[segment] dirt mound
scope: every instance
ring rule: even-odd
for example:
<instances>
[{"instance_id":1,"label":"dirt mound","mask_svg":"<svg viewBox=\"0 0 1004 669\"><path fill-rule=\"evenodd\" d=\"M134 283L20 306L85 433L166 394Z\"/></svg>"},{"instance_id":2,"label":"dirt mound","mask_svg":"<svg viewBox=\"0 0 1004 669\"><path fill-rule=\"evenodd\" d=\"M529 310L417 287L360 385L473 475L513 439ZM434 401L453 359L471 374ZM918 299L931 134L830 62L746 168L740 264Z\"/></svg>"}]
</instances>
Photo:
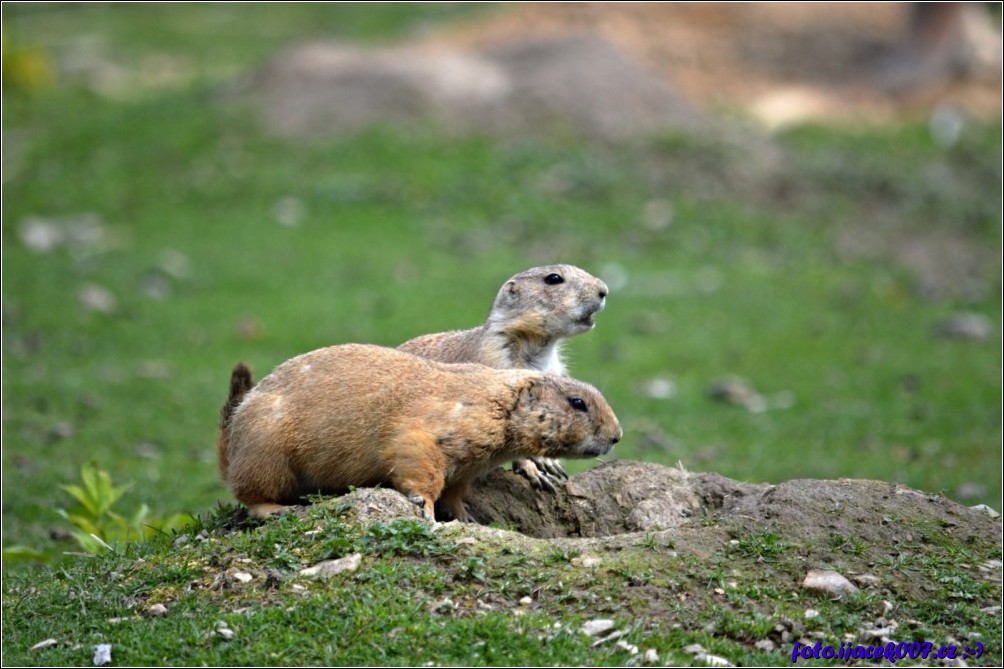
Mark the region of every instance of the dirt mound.
<instances>
[{"instance_id":1,"label":"dirt mound","mask_svg":"<svg viewBox=\"0 0 1004 669\"><path fill-rule=\"evenodd\" d=\"M927 111L944 102L959 105L977 114L997 114L1001 107L1001 34L983 7L961 5L945 9L916 7L917 3L532 3L517 6L485 19L432 36L427 43L455 48L481 49L517 39L554 39L561 36L588 34L602 37L660 74L696 106L705 110L741 108L771 125L807 119L849 120L884 119L906 112Z\"/></svg>"},{"instance_id":2,"label":"dirt mound","mask_svg":"<svg viewBox=\"0 0 1004 669\"><path fill-rule=\"evenodd\" d=\"M702 527L740 527L747 532L758 529L776 531L806 542L824 542L834 535L882 545L936 539L970 544L976 541L1001 543L1001 522L984 509L965 507L943 497L925 494L897 484L862 480L793 480L776 485L740 483L712 473L698 474L650 463L616 460L573 477L555 495L535 492L526 480L500 468L486 477L467 500L468 511L483 525L497 524L537 538L597 538L632 533L678 529L700 534ZM420 516L419 511L394 490L358 489L338 501L352 506L366 520L388 520L402 516Z\"/></svg>"},{"instance_id":3,"label":"dirt mound","mask_svg":"<svg viewBox=\"0 0 1004 669\"><path fill-rule=\"evenodd\" d=\"M465 133L527 134L563 128L602 138L617 137L664 127L692 127L698 123L698 115L662 78L602 39L586 36L527 41L519 40L485 50L428 50L411 46L367 49L335 44L314 43L295 46L281 53L235 90L238 97L251 101L265 127L279 135L309 137L349 133L369 125L435 123L450 131Z\"/></svg>"},{"instance_id":4,"label":"dirt mound","mask_svg":"<svg viewBox=\"0 0 1004 669\"><path fill-rule=\"evenodd\" d=\"M253 102L267 128L281 135L306 137L347 133L369 124L433 122L460 133L531 134L565 127L598 138L617 138L664 127L692 129L701 117L695 110L740 109L772 127L805 120L883 120L909 113L927 113L944 104L981 115L997 115L1001 107L1001 35L984 8L962 4L942 7L888 3L531 3L512 7L395 47L368 48L318 43L296 45L282 52L236 89L239 97Z\"/></svg>"}]
</instances>

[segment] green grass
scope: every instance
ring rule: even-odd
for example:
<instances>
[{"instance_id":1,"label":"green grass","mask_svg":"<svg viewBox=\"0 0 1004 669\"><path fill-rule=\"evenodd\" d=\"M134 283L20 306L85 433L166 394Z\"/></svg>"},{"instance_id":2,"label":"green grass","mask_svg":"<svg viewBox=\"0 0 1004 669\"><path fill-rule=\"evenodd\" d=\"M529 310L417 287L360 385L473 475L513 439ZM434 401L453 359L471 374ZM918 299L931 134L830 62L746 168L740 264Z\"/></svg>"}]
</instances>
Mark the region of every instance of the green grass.
<instances>
[{"instance_id":1,"label":"green grass","mask_svg":"<svg viewBox=\"0 0 1004 669\"><path fill-rule=\"evenodd\" d=\"M845 633L855 636L887 617L900 622L897 639L960 645L979 639L985 647L982 665L1000 657L1000 618L979 610L999 599L999 586L989 583L977 567L995 553L989 540L969 549L928 543L900 547L912 560L870 565L882 586L838 600L798 588L806 563L826 554L828 547L808 545L778 552L765 564L755 551L729 553L716 538L686 531L660 532L641 542L589 548L598 566L578 567L547 542L496 531L441 525L435 532L416 519L360 527L345 519L337 502L315 505L301 517L292 514L242 525L232 505L206 514L205 523L177 539L165 536L62 566L43 579L28 570L8 573L4 581L4 660L9 664L77 665L89 662L97 643L110 643L116 664L419 665L427 662L452 665L621 665L633 658L631 652L611 641L598 643L578 631L587 620L611 618L625 643L657 652L664 663L697 663L683 648L695 643L738 664L786 665L794 641L819 638L836 647ZM359 569L318 582L297 575L298 570L321 559L361 553ZM688 547L678 551L663 544L682 534ZM27 649L48 637L59 643L40 652ZM772 652L754 647L765 639L775 644ZM153 605L165 605L166 614L149 616ZM217 632L222 626L234 633L229 640ZM807 608L819 613L806 619Z\"/></svg>"},{"instance_id":2,"label":"green grass","mask_svg":"<svg viewBox=\"0 0 1004 669\"><path fill-rule=\"evenodd\" d=\"M108 58L134 72L146 58L169 55L190 75L163 86L139 82L108 95L67 79L39 92L5 90L3 214L3 545L24 545L54 557L75 547L49 534L69 528L55 512L72 501L57 486L77 482L82 464L94 460L120 483L136 483L122 501L128 511L147 503L156 515L206 514L229 495L216 476L213 447L216 421L233 363L246 360L260 377L290 356L343 341L395 345L415 335L479 324L502 280L532 265L568 261L609 279L614 290L594 332L568 343L571 372L601 388L626 429L615 456L676 464L750 481L848 477L890 480L953 497L968 483L981 490L961 501L1000 507L1001 297L998 264L964 290L926 294L920 277L882 251L859 259L836 251L847 230L885 230L906 240L935 230L999 252L1001 125L971 122L956 147L938 147L923 124L867 129L802 128L769 140L777 162L761 163L760 142L666 135L619 147L570 138L493 140L376 128L344 139L286 143L263 135L244 110L220 105L214 87L300 36L379 40L468 12L452 6L256 5L243 8L197 5L4 6L5 29L14 43L56 54L77 43L101 43ZM230 645L186 617L119 623L115 633L132 640L123 657L144 663L414 663L519 663L541 658L535 635L549 620L496 613L440 624L395 598L405 576L393 575L366 596L389 607L380 624L344 592L280 597L276 606L244 616L211 606L199 619L224 618L253 644ZM181 563L141 584L129 577L92 592L84 584L122 566L111 557L72 561L37 591L4 596L5 613L34 614L16 631L4 616L4 645L57 634L85 646L114 630L107 618L124 615L162 579L169 584L199 577ZM19 231L31 217L60 220L94 213L107 232L106 244L36 254L22 244ZM709 399L710 384L727 375L741 375L778 408L757 414ZM960 341L932 336L934 324L959 310L983 313L994 326L986 341ZM559 663L620 663L626 658L607 648L597 655L576 635L558 636L548 650ZM77 294L90 283L111 291L118 305L110 315L83 309ZM438 596L454 573L415 563L406 576ZM318 631L285 648L294 602ZM786 546L750 535L737 553L784 557ZM275 209L294 197L305 213L293 228L278 224ZM649 398L641 389L652 378L669 378L677 391L668 399ZM667 227L645 225L645 210L654 199L671 208ZM90 661L70 644L45 656L45 662L72 664ZM479 625L491 630L500 643L469 655ZM671 632L654 642L662 655L685 661ZM468 581L495 567L474 561L455 569ZM835 538L831 550L860 555L853 537ZM557 570L573 556L544 556L538 569ZM72 611L48 633L48 617L68 602ZM370 575L393 571L389 556ZM198 601L179 594L181 609ZM567 463L573 473L592 463ZM407 546L414 538L383 538Z\"/></svg>"}]
</instances>

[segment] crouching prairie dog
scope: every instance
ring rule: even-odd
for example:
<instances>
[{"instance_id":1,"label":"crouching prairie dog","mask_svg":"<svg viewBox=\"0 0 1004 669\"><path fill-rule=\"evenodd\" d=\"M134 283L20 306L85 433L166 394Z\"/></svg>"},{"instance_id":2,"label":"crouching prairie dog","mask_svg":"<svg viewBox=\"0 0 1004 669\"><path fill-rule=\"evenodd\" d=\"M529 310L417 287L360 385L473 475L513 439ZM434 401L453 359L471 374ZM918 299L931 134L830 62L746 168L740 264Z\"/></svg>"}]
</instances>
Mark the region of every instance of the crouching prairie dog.
<instances>
[{"instance_id":1,"label":"crouching prairie dog","mask_svg":"<svg viewBox=\"0 0 1004 669\"><path fill-rule=\"evenodd\" d=\"M602 281L574 265L556 264L532 268L510 278L499 290L486 321L477 328L419 336L400 345L398 349L438 361L450 363L477 363L498 369L521 368L565 375L566 369L560 353L563 339L587 332L594 328L594 316L604 308L609 287ZM567 477L558 460L545 457L514 460L512 469L527 478L537 489L555 490L548 477Z\"/></svg>"},{"instance_id":2,"label":"crouching prairie dog","mask_svg":"<svg viewBox=\"0 0 1004 669\"><path fill-rule=\"evenodd\" d=\"M513 458L530 456L588 458L606 454L623 435L612 409L594 387L570 378L528 370L496 370L473 364L442 364L389 348L354 344L324 348L290 359L252 388L250 371L241 363L233 370L229 398L222 408L218 446L220 472L236 498L258 517L274 513L312 493L335 493L353 486L390 485L421 506L426 517L432 520L438 500L456 520L470 521L462 500L475 478Z\"/></svg>"}]
</instances>

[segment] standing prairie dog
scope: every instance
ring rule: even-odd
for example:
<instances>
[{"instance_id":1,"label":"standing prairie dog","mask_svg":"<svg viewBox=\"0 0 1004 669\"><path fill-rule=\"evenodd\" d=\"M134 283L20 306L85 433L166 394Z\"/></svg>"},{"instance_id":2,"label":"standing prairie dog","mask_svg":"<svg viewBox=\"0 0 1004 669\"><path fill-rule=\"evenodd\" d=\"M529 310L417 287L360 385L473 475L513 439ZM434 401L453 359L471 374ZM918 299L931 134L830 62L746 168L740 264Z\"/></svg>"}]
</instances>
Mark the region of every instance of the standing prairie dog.
<instances>
[{"instance_id":1,"label":"standing prairie dog","mask_svg":"<svg viewBox=\"0 0 1004 669\"><path fill-rule=\"evenodd\" d=\"M623 435L614 413L600 393L590 385L566 377L527 370L495 370L472 364L442 364L392 349L354 344L320 349L286 361L253 388L249 369L239 364L233 371L229 398L223 406L217 448L220 472L237 499L258 516L268 516L308 494L343 491L349 487L389 484L423 507L424 516L434 519L434 505L439 499L456 520L470 521L462 500L474 479L512 458L532 456L586 458L606 454Z\"/></svg>"},{"instance_id":2,"label":"standing prairie dog","mask_svg":"<svg viewBox=\"0 0 1004 669\"><path fill-rule=\"evenodd\" d=\"M604 309L608 288L603 281L572 265L556 264L532 268L510 278L500 289L485 323L476 328L421 336L405 342L398 349L442 362L453 363L478 363L499 369L522 368L564 375L567 371L559 353L564 339L589 331L595 326L593 316ZM544 457L514 460L513 469L524 476L537 488L555 491L548 477L566 476L558 460Z\"/></svg>"}]
</instances>

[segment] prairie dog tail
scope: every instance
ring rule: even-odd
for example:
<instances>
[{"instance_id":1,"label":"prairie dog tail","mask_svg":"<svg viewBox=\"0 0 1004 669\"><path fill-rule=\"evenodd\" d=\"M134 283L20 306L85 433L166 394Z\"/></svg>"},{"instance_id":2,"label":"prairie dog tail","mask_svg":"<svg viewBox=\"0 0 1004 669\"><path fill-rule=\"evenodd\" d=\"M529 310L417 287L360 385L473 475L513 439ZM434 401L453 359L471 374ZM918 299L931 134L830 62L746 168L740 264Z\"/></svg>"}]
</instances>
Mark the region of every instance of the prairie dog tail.
<instances>
[{"instance_id":1,"label":"prairie dog tail","mask_svg":"<svg viewBox=\"0 0 1004 669\"><path fill-rule=\"evenodd\" d=\"M232 371L229 394L228 398L221 410L217 445L218 467L221 478L226 482L228 466L228 426L233 412L243 399L245 395L254 385L251 370L243 363L238 363Z\"/></svg>"}]
</instances>

